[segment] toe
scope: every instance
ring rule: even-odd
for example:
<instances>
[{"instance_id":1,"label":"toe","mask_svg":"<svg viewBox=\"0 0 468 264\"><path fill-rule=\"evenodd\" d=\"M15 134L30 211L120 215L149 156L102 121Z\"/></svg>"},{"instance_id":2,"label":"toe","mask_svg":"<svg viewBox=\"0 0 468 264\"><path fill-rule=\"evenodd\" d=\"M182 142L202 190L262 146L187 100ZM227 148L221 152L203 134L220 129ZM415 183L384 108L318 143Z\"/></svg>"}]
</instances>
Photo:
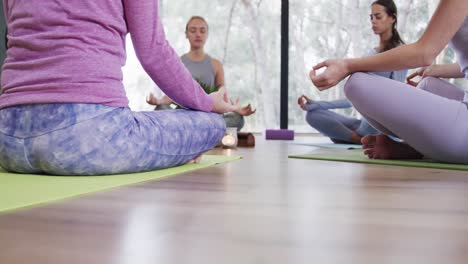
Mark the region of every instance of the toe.
<instances>
[{"instance_id":1,"label":"toe","mask_svg":"<svg viewBox=\"0 0 468 264\"><path fill-rule=\"evenodd\" d=\"M376 135L366 135L368 136L365 136L361 139L361 143L364 145L373 145L375 144L377 140Z\"/></svg>"}]
</instances>

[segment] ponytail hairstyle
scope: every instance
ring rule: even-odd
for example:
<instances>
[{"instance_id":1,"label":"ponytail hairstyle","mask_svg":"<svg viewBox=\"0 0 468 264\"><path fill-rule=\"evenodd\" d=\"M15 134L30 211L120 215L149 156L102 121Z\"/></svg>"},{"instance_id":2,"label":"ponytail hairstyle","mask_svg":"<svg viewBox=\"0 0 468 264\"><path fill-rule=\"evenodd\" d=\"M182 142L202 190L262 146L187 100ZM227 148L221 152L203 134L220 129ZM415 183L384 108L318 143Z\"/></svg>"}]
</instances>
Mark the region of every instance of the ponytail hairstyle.
<instances>
[{"instance_id":1,"label":"ponytail hairstyle","mask_svg":"<svg viewBox=\"0 0 468 264\"><path fill-rule=\"evenodd\" d=\"M392 17L396 20L395 21L392 26L392 36L389 41L385 44L384 49L382 52L392 49L405 43L400 36L400 35L397 29L397 8L393 0L378 0L373 2L371 6L376 4L380 5L384 7L387 14L387 15Z\"/></svg>"}]
</instances>

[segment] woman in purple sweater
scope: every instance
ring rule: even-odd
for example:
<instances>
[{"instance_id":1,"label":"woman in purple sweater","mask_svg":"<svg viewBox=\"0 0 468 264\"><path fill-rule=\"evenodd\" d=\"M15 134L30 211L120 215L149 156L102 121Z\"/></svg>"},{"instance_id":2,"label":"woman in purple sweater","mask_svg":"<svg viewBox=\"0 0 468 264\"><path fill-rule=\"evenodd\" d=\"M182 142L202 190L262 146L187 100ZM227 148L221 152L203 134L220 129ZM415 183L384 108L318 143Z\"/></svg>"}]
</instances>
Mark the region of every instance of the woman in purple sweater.
<instances>
[{"instance_id":1,"label":"woman in purple sweater","mask_svg":"<svg viewBox=\"0 0 468 264\"><path fill-rule=\"evenodd\" d=\"M441 0L425 32L417 42L364 58L327 60L316 65L310 73L311 80L319 90L328 89L347 76L352 74L345 86L345 94L355 107L373 126L389 135L394 135L404 140L404 142L396 142L384 135L368 136L362 139L366 154L371 158L387 158L391 159L427 157L441 162L468 164L468 99L460 89L433 78L420 82L420 89L408 88L407 84L359 72L375 70L380 71L391 71L430 65L441 51L449 44L457 55L457 64L444 66L444 73L437 76L463 77L468 78L468 0ZM316 76L316 69L327 68L322 74Z\"/></svg>"},{"instance_id":2,"label":"woman in purple sweater","mask_svg":"<svg viewBox=\"0 0 468 264\"><path fill-rule=\"evenodd\" d=\"M7 38L8 50L2 73L0 103L0 166L9 171L21 173L43 173L61 175L94 175L139 172L175 166L189 162L216 145L224 134L225 124L219 113L230 112L239 106L230 104L224 89L207 95L187 70L166 40L164 30L158 16L158 0L109 0L49 1L3 0L8 33ZM125 36L130 33L138 57L145 70L163 91L181 105L194 110L134 112L130 110L122 81L122 67L125 63Z\"/></svg>"}]
</instances>

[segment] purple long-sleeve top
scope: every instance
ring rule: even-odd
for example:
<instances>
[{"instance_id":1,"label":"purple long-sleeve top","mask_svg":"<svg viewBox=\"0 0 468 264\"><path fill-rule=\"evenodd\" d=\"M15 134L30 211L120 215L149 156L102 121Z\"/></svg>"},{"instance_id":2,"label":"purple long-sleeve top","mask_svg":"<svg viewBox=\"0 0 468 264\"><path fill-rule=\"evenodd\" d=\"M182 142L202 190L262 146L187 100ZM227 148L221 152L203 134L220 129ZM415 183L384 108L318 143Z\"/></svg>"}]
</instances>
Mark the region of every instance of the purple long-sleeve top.
<instances>
[{"instance_id":1,"label":"purple long-sleeve top","mask_svg":"<svg viewBox=\"0 0 468 264\"><path fill-rule=\"evenodd\" d=\"M125 35L130 33L137 56L145 70L155 82L171 99L188 108L205 111L212 111L213 99L209 97L192 77L166 39L163 27L158 16L158 0L64 0L58 1L4 0L4 5L8 34L8 44L7 56L4 64L1 83L0 108L25 104L54 103L92 103L120 107L126 107L128 103L122 81L122 67L126 62L125 43Z\"/></svg>"}]
</instances>

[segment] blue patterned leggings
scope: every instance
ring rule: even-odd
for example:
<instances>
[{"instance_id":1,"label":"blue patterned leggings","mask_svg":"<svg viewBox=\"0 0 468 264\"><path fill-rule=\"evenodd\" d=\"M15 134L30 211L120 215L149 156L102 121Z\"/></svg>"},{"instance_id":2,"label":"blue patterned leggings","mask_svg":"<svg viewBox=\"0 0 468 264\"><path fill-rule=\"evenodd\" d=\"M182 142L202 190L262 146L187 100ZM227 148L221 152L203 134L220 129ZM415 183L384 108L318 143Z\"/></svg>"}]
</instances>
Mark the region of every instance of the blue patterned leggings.
<instances>
[{"instance_id":1,"label":"blue patterned leggings","mask_svg":"<svg viewBox=\"0 0 468 264\"><path fill-rule=\"evenodd\" d=\"M128 108L107 106L96 104L39 104L9 107L0 110L0 166L9 171L21 173L41 173L57 175L98 175L140 172L171 167L187 163L195 157L212 148L220 141L225 131L225 123L221 115L188 110L133 112Z\"/></svg>"}]
</instances>

